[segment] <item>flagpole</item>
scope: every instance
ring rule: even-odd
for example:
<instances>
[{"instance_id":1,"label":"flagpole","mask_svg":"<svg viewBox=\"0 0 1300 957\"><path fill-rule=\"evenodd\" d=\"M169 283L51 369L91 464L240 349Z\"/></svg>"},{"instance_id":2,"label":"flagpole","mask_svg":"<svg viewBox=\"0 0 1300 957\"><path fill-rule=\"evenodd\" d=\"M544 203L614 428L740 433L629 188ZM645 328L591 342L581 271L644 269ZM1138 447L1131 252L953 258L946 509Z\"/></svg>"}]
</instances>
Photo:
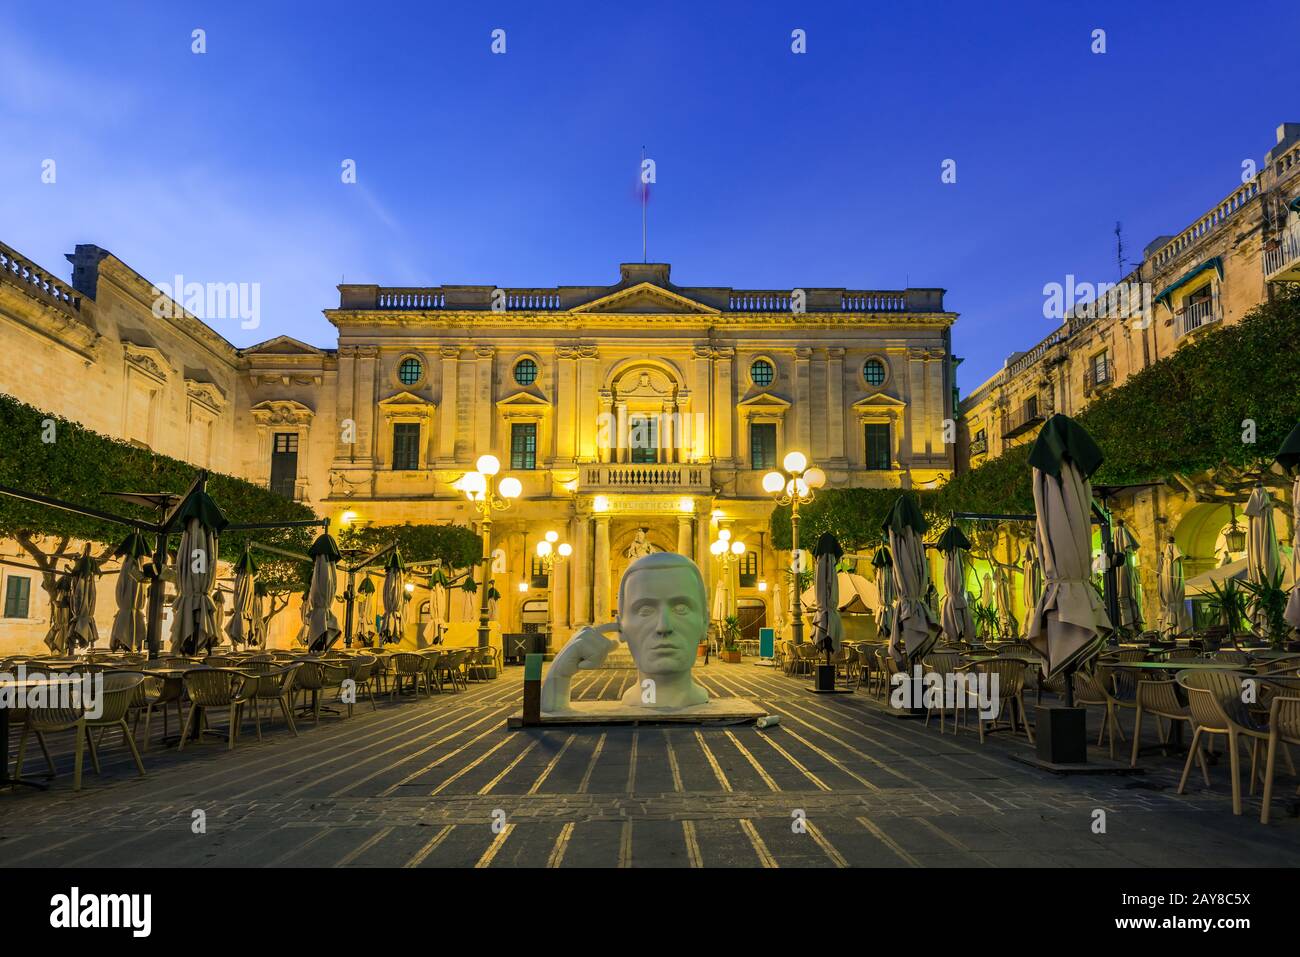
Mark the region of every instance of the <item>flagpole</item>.
<instances>
[{"instance_id":1,"label":"flagpole","mask_svg":"<svg viewBox=\"0 0 1300 957\"><path fill-rule=\"evenodd\" d=\"M647 248L647 200L648 186L644 179L645 175L645 168L644 164L645 156L645 149L643 145L641 153L641 170L640 175L641 181L642 203L643 259L643 264L648 263Z\"/></svg>"}]
</instances>

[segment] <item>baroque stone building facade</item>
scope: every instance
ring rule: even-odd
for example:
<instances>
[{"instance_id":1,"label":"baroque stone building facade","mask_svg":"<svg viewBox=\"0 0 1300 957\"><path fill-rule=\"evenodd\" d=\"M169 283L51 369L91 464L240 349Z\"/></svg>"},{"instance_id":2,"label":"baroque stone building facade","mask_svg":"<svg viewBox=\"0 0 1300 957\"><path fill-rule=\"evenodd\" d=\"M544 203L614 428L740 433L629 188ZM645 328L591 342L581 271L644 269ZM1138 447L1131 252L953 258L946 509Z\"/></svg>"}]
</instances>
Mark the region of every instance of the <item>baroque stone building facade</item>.
<instances>
[{"instance_id":1,"label":"baroque stone building facade","mask_svg":"<svg viewBox=\"0 0 1300 957\"><path fill-rule=\"evenodd\" d=\"M1283 123L1276 130L1276 141L1257 173L1176 234L1160 236L1145 247L1138 267L1112 288L1095 288L1066 312L1059 326L1030 348L1012 353L1004 367L968 394L960 403L958 470L975 467L1036 436L1039 426L1054 412L1076 415L1094 398L1212 329L1235 322L1269 297L1276 283L1300 281L1300 123ZM1156 547L1173 535L1184 555L1189 578L1223 562L1225 534L1234 514L1228 495L1209 474L1184 486L1163 484L1122 493L1113 502L1140 543L1140 569L1146 594L1155 598ZM1278 533L1290 528L1290 509L1277 510ZM1273 497L1282 502L1290 491L1278 486ZM1074 280L1063 276L1058 286L1068 288ZM1189 408L1188 415L1208 412Z\"/></svg>"},{"instance_id":2,"label":"baroque stone building facade","mask_svg":"<svg viewBox=\"0 0 1300 957\"><path fill-rule=\"evenodd\" d=\"M250 479L307 504L336 523L477 522L478 516L453 484L489 452L523 485L523 495L492 523L493 573L502 596L496 612L506 632L531 629L553 615L559 640L577 623L610 617L622 571L643 543L695 557L712 586L721 572L708 547L724 528L749 547L739 564L738 608L749 628L777 621L776 586L788 561L767 542L772 500L761 490L761 476L797 448L828 473L828 486L919 487L937 485L951 472L954 384L949 313L938 288L878 291L820 288L781 291L676 286L667 264L624 264L613 285L515 289L487 285L408 288L343 285L338 306L324 312L339 332L336 348L318 348L284 335L238 350L183 308L156 309L157 290L102 248L79 245L69 286L7 247L0 247L0 348L34 357L2 377L0 390L104 432L201 465ZM47 627L43 595L34 587L23 619L0 619L0 630L31 647ZM574 549L551 580L533 559L536 542L550 530ZM291 607L272 632L282 645L295 617ZM0 577L22 577L22 571L0 565ZM472 618L468 601L452 615Z\"/></svg>"}]
</instances>

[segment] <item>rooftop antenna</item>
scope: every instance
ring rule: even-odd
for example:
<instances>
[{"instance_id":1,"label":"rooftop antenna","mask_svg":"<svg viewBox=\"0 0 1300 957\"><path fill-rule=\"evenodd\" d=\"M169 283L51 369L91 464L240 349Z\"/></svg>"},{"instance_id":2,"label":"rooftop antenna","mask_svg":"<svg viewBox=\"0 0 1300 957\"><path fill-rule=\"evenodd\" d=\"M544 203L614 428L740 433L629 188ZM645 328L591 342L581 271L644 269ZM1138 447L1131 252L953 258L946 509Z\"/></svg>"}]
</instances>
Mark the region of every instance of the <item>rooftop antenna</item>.
<instances>
[{"instance_id":1,"label":"rooftop antenna","mask_svg":"<svg viewBox=\"0 0 1300 957\"><path fill-rule=\"evenodd\" d=\"M645 148L643 144L641 152L641 163L639 176L641 180L643 259L643 264L648 263L647 252L647 216L648 184L645 180Z\"/></svg>"},{"instance_id":2,"label":"rooftop antenna","mask_svg":"<svg viewBox=\"0 0 1300 957\"><path fill-rule=\"evenodd\" d=\"M1116 247L1117 262L1119 276L1116 278L1123 279L1125 272L1125 263L1122 236L1122 224L1118 220L1115 225Z\"/></svg>"}]
</instances>

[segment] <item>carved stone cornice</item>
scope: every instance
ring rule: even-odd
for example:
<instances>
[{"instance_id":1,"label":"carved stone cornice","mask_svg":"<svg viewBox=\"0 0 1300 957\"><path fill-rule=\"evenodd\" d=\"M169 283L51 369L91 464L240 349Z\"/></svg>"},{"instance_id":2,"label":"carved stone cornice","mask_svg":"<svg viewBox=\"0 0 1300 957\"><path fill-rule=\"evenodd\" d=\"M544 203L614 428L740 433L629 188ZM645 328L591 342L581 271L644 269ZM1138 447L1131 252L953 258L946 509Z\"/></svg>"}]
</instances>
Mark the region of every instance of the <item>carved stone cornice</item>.
<instances>
[{"instance_id":1,"label":"carved stone cornice","mask_svg":"<svg viewBox=\"0 0 1300 957\"><path fill-rule=\"evenodd\" d=\"M251 407L250 413L259 426L282 425L310 426L315 414L311 408L295 400L288 399L266 400Z\"/></svg>"},{"instance_id":2,"label":"carved stone cornice","mask_svg":"<svg viewBox=\"0 0 1300 957\"><path fill-rule=\"evenodd\" d=\"M497 350L494 346L484 345L477 345L474 349L477 359L492 359L495 355Z\"/></svg>"},{"instance_id":3,"label":"carved stone cornice","mask_svg":"<svg viewBox=\"0 0 1300 957\"><path fill-rule=\"evenodd\" d=\"M226 404L226 397L223 391L213 383L186 378L187 395L190 399L206 407L214 413L219 414Z\"/></svg>"},{"instance_id":4,"label":"carved stone cornice","mask_svg":"<svg viewBox=\"0 0 1300 957\"><path fill-rule=\"evenodd\" d=\"M443 345L439 347L439 355L445 359L458 359L460 355L461 350L459 346L451 345Z\"/></svg>"},{"instance_id":5,"label":"carved stone cornice","mask_svg":"<svg viewBox=\"0 0 1300 957\"><path fill-rule=\"evenodd\" d=\"M125 362L130 366L161 383L165 383L169 377L169 373L173 371L162 352L154 347L139 345L123 339L122 344Z\"/></svg>"}]
</instances>

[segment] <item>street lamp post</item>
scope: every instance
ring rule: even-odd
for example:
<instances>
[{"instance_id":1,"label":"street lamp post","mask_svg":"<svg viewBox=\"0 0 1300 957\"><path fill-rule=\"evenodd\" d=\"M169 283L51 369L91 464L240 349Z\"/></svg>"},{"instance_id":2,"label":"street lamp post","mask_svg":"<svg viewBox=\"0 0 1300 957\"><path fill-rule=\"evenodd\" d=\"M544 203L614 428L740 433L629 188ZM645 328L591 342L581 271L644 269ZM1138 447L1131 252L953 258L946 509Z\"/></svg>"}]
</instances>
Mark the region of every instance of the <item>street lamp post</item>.
<instances>
[{"instance_id":1,"label":"street lamp post","mask_svg":"<svg viewBox=\"0 0 1300 957\"><path fill-rule=\"evenodd\" d=\"M511 500L519 497L523 489L519 480L511 476L503 477L497 484L495 477L500 470L500 461L490 453L479 457L476 463L476 471L466 473L454 486L464 493L480 515L483 545L483 571L478 633L478 645L485 648L489 646L489 599L491 563L491 529L493 512L510 508Z\"/></svg>"},{"instance_id":2,"label":"street lamp post","mask_svg":"<svg viewBox=\"0 0 1300 957\"><path fill-rule=\"evenodd\" d=\"M791 505L792 547L792 581L793 639L796 644L802 644L803 637L802 603L799 584L798 558L800 547L799 536L800 506L812 502L816 490L825 484L826 476L823 470L817 467L809 467L806 456L798 451L790 451L783 459L783 469L767 472L762 481L764 490L773 496L778 505Z\"/></svg>"},{"instance_id":3,"label":"street lamp post","mask_svg":"<svg viewBox=\"0 0 1300 957\"><path fill-rule=\"evenodd\" d=\"M547 576L548 594L547 608L548 612L547 625L547 638L548 650L552 650L554 624L555 620L555 577L558 572L557 567L572 555L572 546L566 542L558 543L558 533L554 531L547 531L543 540L539 541L536 546L536 554L541 561Z\"/></svg>"},{"instance_id":4,"label":"street lamp post","mask_svg":"<svg viewBox=\"0 0 1300 957\"><path fill-rule=\"evenodd\" d=\"M731 540L731 531L722 528L719 532L719 538L710 544L710 552L721 561L723 577L726 582L729 599L726 611L728 615L735 613L736 595L735 583L733 577L733 568L747 549L745 545L741 540Z\"/></svg>"}]
</instances>

